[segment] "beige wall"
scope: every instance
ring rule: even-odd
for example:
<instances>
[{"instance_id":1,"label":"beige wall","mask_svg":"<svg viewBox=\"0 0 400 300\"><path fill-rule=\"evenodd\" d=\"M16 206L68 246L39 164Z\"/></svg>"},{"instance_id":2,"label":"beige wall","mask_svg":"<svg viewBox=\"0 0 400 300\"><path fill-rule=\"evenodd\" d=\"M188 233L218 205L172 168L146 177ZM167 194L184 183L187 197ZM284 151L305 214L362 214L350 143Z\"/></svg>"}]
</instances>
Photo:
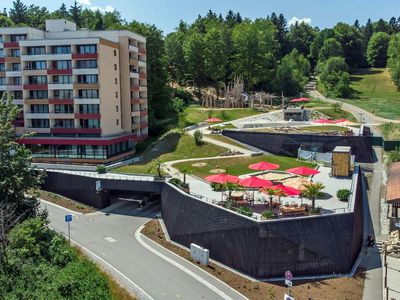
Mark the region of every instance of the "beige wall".
<instances>
[{"instance_id":1,"label":"beige wall","mask_svg":"<svg viewBox=\"0 0 400 300\"><path fill-rule=\"evenodd\" d=\"M99 77L100 91L99 89L100 97L100 106L102 135L108 135L122 132L121 121L121 102L120 81L119 70L120 66L119 57L119 49L111 45L98 44L98 52L99 56L98 61ZM117 64L117 70L114 69L114 64ZM115 57L114 55L114 50L118 51ZM115 84L115 78L117 78L117 84ZM118 92L118 97L116 98L116 92ZM116 110L116 106L118 106L118 113ZM119 125L117 125L117 120L119 120Z\"/></svg>"},{"instance_id":2,"label":"beige wall","mask_svg":"<svg viewBox=\"0 0 400 300\"><path fill-rule=\"evenodd\" d=\"M128 37L120 37L120 66L121 88L121 97L122 105L121 103L122 113L122 127L125 132L131 132L131 115L130 92L130 82L129 59L129 46L128 48L129 42Z\"/></svg>"}]
</instances>

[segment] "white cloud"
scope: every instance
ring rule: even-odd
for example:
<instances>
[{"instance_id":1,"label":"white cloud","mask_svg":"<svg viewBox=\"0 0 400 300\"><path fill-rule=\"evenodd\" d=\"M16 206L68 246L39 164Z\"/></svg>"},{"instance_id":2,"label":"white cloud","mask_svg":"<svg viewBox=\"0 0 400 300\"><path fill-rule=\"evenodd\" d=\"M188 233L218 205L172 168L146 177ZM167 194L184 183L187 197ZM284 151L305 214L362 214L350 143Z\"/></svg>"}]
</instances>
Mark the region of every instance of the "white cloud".
<instances>
[{"instance_id":1,"label":"white cloud","mask_svg":"<svg viewBox=\"0 0 400 300\"><path fill-rule=\"evenodd\" d=\"M78 3L84 5L88 6L92 6L92 4L90 0L77 0Z\"/></svg>"},{"instance_id":2,"label":"white cloud","mask_svg":"<svg viewBox=\"0 0 400 300\"><path fill-rule=\"evenodd\" d=\"M90 9L94 11L97 10L101 11L102 13L107 12L112 12L116 9L112 6L110 5L104 6L106 7L99 6L92 4L91 0L77 0L78 3L85 6Z\"/></svg>"},{"instance_id":3,"label":"white cloud","mask_svg":"<svg viewBox=\"0 0 400 300\"><path fill-rule=\"evenodd\" d=\"M309 24L313 23L312 22L311 18L303 18L293 17L288 21L288 25L290 26L295 25L296 21L298 24L302 23Z\"/></svg>"}]
</instances>

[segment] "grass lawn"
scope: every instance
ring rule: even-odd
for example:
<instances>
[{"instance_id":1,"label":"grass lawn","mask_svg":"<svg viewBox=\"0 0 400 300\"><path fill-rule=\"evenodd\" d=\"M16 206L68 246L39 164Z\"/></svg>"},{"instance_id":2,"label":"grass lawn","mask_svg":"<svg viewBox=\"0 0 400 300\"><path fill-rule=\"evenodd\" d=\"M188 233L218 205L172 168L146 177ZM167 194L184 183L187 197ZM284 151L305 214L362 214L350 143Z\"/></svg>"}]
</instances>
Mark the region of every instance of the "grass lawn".
<instances>
[{"instance_id":1,"label":"grass lawn","mask_svg":"<svg viewBox=\"0 0 400 300\"><path fill-rule=\"evenodd\" d=\"M218 130L231 129L236 129L238 128L234 125L230 123L228 123L226 124L217 126L213 126L212 129Z\"/></svg>"},{"instance_id":2,"label":"grass lawn","mask_svg":"<svg viewBox=\"0 0 400 300\"><path fill-rule=\"evenodd\" d=\"M199 158L216 156L228 150L227 149L213 144L205 143L201 146L196 145L193 137L188 135L183 135L176 132L170 132L161 138L160 142L155 144L142 154L142 162L118 168L112 171L118 173L123 173L144 174L155 173L149 170L152 160L156 158L161 159L163 162L190 158Z\"/></svg>"},{"instance_id":3,"label":"grass lawn","mask_svg":"<svg viewBox=\"0 0 400 300\"><path fill-rule=\"evenodd\" d=\"M400 124L389 123L387 124L383 124L379 126L385 140L399 140L400 138Z\"/></svg>"},{"instance_id":4,"label":"grass lawn","mask_svg":"<svg viewBox=\"0 0 400 300\"><path fill-rule=\"evenodd\" d=\"M81 203L71 199L57 194L42 190L38 190L34 192L30 192L29 194L33 195L37 194L36 196L39 198L47 201L61 206L77 212L84 213L91 213L97 211L96 209L90 206L83 203Z\"/></svg>"},{"instance_id":5,"label":"grass lawn","mask_svg":"<svg viewBox=\"0 0 400 300\"><path fill-rule=\"evenodd\" d=\"M207 134L209 135L205 135L205 137L218 141L222 142L235 146L245 149L248 149L245 146L239 143L234 140L224 136L215 134Z\"/></svg>"},{"instance_id":6,"label":"grass lawn","mask_svg":"<svg viewBox=\"0 0 400 300\"><path fill-rule=\"evenodd\" d=\"M355 119L354 115L347 111L340 109L335 110L332 108L326 108L322 109L319 109L317 110L324 114L328 117L332 119L346 119L352 122L357 122L356 117Z\"/></svg>"},{"instance_id":7,"label":"grass lawn","mask_svg":"<svg viewBox=\"0 0 400 300\"><path fill-rule=\"evenodd\" d=\"M348 130L348 128L340 126L332 125L319 125L317 126L309 126L301 127L300 129L305 131L314 132L343 132Z\"/></svg>"},{"instance_id":8,"label":"grass lawn","mask_svg":"<svg viewBox=\"0 0 400 300\"><path fill-rule=\"evenodd\" d=\"M257 110L248 108L230 109L214 109L202 108L198 106L192 106L194 105L188 107L185 111L187 113L186 118L188 125L196 124L201 122L211 117L214 118L218 118L224 121L231 121L233 120L251 116L253 115L260 114Z\"/></svg>"},{"instance_id":9,"label":"grass lawn","mask_svg":"<svg viewBox=\"0 0 400 300\"><path fill-rule=\"evenodd\" d=\"M323 107L330 107L330 103L329 103L326 101L316 98L310 98L313 99L309 102L305 102L307 103L301 104L306 108ZM298 104L297 106L299 107L302 105Z\"/></svg>"},{"instance_id":10,"label":"grass lawn","mask_svg":"<svg viewBox=\"0 0 400 300\"><path fill-rule=\"evenodd\" d=\"M257 163L261 161L266 161L280 165L280 170L284 170L295 167L302 166L314 167L317 165L305 162L298 161L294 158L284 156L270 155L262 155L264 156L251 157L229 158L224 158L208 160L202 160L180 163L174 165L174 167L180 170L184 168L188 168L192 171L193 175L200 177L204 177L210 175L210 170L217 169L222 169L227 170L229 174L236 175L241 175L256 172L247 167L251 164ZM202 167L194 167L191 165L195 163L206 163L206 165Z\"/></svg>"},{"instance_id":11,"label":"grass lawn","mask_svg":"<svg viewBox=\"0 0 400 300\"><path fill-rule=\"evenodd\" d=\"M355 92L354 99L344 99L345 102L358 106L370 112L375 111L375 114L381 117L392 119L400 119L400 92L393 82L387 69L381 68L373 68L369 69L359 69L356 73L351 76L351 87Z\"/></svg>"}]
</instances>

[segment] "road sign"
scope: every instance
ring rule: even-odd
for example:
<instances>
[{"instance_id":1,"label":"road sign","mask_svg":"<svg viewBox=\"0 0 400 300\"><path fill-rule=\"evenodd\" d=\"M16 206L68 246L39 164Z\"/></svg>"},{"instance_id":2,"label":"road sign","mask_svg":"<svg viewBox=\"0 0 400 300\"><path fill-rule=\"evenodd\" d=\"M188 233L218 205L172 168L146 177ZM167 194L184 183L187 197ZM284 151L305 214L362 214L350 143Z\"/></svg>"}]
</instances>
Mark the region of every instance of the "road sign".
<instances>
[{"instance_id":1,"label":"road sign","mask_svg":"<svg viewBox=\"0 0 400 300\"><path fill-rule=\"evenodd\" d=\"M65 214L65 222L71 222L72 220L72 215L71 214L67 214L66 216Z\"/></svg>"},{"instance_id":2,"label":"road sign","mask_svg":"<svg viewBox=\"0 0 400 300\"><path fill-rule=\"evenodd\" d=\"M293 297L289 295L285 294L284 296L284 300L295 300L294 297Z\"/></svg>"},{"instance_id":3,"label":"road sign","mask_svg":"<svg viewBox=\"0 0 400 300\"><path fill-rule=\"evenodd\" d=\"M285 285L289 286L287 287L292 287L292 281L285 279Z\"/></svg>"},{"instance_id":4,"label":"road sign","mask_svg":"<svg viewBox=\"0 0 400 300\"><path fill-rule=\"evenodd\" d=\"M293 278L293 276L291 272L290 271L286 271L285 274L285 279L289 280L290 282Z\"/></svg>"}]
</instances>

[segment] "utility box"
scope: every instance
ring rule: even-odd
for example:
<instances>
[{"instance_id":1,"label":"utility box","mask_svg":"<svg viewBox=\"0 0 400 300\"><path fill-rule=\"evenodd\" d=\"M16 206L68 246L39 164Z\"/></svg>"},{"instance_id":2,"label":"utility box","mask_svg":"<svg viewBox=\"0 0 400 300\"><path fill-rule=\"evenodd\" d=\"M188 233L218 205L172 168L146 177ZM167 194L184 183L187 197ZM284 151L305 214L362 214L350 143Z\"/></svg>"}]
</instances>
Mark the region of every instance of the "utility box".
<instances>
[{"instance_id":1,"label":"utility box","mask_svg":"<svg viewBox=\"0 0 400 300\"><path fill-rule=\"evenodd\" d=\"M206 267L209 263L209 250L202 247L193 243L191 243L190 247L192 259L196 261L201 263L202 265L206 265Z\"/></svg>"},{"instance_id":2,"label":"utility box","mask_svg":"<svg viewBox=\"0 0 400 300\"><path fill-rule=\"evenodd\" d=\"M351 173L351 147L347 146L336 146L332 153L332 175L335 177L349 177Z\"/></svg>"}]
</instances>

